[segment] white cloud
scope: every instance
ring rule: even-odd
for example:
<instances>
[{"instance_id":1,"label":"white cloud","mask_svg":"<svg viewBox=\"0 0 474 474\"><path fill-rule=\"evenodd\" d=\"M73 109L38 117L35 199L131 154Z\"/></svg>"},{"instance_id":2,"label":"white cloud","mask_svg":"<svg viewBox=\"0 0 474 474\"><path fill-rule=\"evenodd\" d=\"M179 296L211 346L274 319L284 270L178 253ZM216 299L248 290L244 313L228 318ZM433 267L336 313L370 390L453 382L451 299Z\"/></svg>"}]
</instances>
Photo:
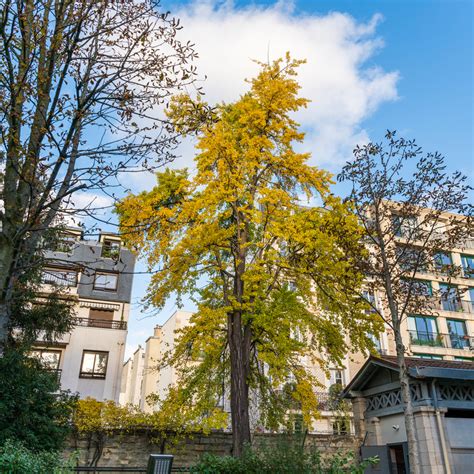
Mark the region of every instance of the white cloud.
<instances>
[{"instance_id":1,"label":"white cloud","mask_svg":"<svg viewBox=\"0 0 474 474\"><path fill-rule=\"evenodd\" d=\"M114 202L112 198L106 195L89 192L75 192L68 200L63 203L63 210L62 217L66 225L77 226L87 220L90 215L93 215L101 219L106 219L110 218L110 214L111 208Z\"/></svg>"},{"instance_id":2,"label":"white cloud","mask_svg":"<svg viewBox=\"0 0 474 474\"><path fill-rule=\"evenodd\" d=\"M307 64L301 67L299 78L302 88L301 95L312 100L309 107L297 115L302 126L307 132L306 146L313 154L312 163L332 168L349 158L355 144L368 140L368 134L363 127L363 121L384 103L397 98L398 72L386 72L379 67L367 65L384 43L375 32L382 18L377 14L367 23L359 22L348 14L334 12L323 15L297 15L287 1L267 7L259 6L235 7L231 2L197 1L180 7L174 13L181 21L183 29L180 33L181 40L189 40L195 43L195 47L200 56L197 63L199 73L208 76L203 83L207 102L234 101L248 86L243 80L255 75L259 68L251 59L266 61L282 56L289 50L294 57L307 59ZM186 145L184 157L176 162L174 166L190 166L192 150Z\"/></svg>"}]
</instances>

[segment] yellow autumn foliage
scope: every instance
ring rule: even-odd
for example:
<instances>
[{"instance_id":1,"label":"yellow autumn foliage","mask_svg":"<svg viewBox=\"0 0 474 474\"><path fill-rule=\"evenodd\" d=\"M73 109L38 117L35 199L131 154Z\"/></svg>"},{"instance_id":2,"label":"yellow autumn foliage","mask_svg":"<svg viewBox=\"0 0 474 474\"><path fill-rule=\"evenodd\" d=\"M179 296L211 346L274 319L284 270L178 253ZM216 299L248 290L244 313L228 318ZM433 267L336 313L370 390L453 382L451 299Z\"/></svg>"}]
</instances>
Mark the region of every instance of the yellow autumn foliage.
<instances>
[{"instance_id":1,"label":"yellow autumn foliage","mask_svg":"<svg viewBox=\"0 0 474 474\"><path fill-rule=\"evenodd\" d=\"M214 107L185 95L177 96L167 112L179 132L197 135L195 171L167 170L157 174L157 185L150 191L128 196L116 206L123 238L154 270L146 299L147 304L161 309L171 295L177 295L178 303L184 295L192 296L198 307L189 326L181 330L175 352L167 354L161 364L175 366L181 375L172 406L178 409L182 404L197 407L195 414L204 418L225 397L235 400L235 377L243 381L243 398L249 393L258 398L261 423L269 427L278 426L287 408L279 389L290 377L296 380L295 395L308 422L317 415L317 379L304 362L305 358L327 371L330 365L340 365L348 351L370 351L373 346L367 334L377 334L382 327L380 319L366 311L366 303L354 296L364 277L355 265L365 251L361 243L362 231L350 208L329 192L332 183L330 173L308 164L309 153L300 151L305 137L293 115L309 102L298 95L300 87L296 79L297 69L304 63L287 56L270 64L260 64L260 74L249 82L249 91L232 104L219 104Z\"/></svg>"}]
</instances>

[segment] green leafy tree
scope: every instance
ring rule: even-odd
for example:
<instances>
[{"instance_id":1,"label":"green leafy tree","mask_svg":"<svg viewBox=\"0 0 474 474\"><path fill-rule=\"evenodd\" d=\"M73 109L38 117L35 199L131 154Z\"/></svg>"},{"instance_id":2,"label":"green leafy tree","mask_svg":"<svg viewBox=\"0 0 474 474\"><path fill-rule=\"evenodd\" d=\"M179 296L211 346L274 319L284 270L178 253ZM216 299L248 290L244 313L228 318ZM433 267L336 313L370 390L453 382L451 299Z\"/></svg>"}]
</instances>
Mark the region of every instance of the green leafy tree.
<instances>
[{"instance_id":1,"label":"green leafy tree","mask_svg":"<svg viewBox=\"0 0 474 474\"><path fill-rule=\"evenodd\" d=\"M259 75L250 81L250 90L233 103L218 105L209 112L207 104L180 95L170 106L169 116L179 132L197 134L196 172L191 178L185 170L166 171L157 175L158 185L149 192L128 196L117 207L124 240L148 260L149 267L159 269L152 276L147 302L161 309L170 295L191 295L199 307L189 326L181 331L174 351L166 355L164 363L178 367L180 378L178 389L183 395L178 400L200 407L202 417L211 412L230 394L234 456L240 456L244 445L251 441L249 411L251 396L258 402L263 424L277 427L287 409L286 398L279 389L290 377L295 379L294 397L298 401L307 422L316 415L318 403L314 389L318 382L302 361L306 357L326 370L330 363L341 364L348 350L369 350L372 346L366 335L378 331L380 321L364 311L365 305L360 298L347 297L346 287L360 287L363 278L353 265L354 255L364 251L360 245L361 230L350 208L329 193L331 179L329 173L307 164L309 154L295 151L294 144L302 142L304 137L292 115L309 101L298 96L299 86L295 78L300 62L287 56L270 64L262 64ZM302 207L305 198L321 201L320 207Z\"/></svg>"},{"instance_id":2,"label":"green leafy tree","mask_svg":"<svg viewBox=\"0 0 474 474\"><path fill-rule=\"evenodd\" d=\"M0 445L9 439L21 441L29 449L34 451L59 449L70 431L70 424L72 412L76 402L76 398L68 393L59 391L59 382L56 373L46 371L37 360L26 356L20 351L8 350L0 360L0 372L2 380L0 387Z\"/></svg>"}]
</instances>

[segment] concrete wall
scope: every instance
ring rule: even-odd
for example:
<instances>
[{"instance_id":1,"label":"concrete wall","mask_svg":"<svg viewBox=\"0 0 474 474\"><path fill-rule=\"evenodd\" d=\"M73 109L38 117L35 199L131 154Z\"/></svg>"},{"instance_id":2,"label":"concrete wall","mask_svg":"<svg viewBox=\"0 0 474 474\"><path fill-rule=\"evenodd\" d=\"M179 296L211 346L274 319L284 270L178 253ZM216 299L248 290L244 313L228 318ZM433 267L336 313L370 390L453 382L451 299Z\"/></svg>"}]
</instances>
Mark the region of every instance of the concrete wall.
<instances>
[{"instance_id":1,"label":"concrete wall","mask_svg":"<svg viewBox=\"0 0 474 474\"><path fill-rule=\"evenodd\" d=\"M161 328L160 350L155 353L159 359L168 351L172 351L175 345L176 331L188 325L191 317L193 313L186 311L176 311L163 325ZM157 378L155 391L160 398L165 398L169 387L173 385L177 382L177 376L176 369L172 367L166 367L161 369Z\"/></svg>"},{"instance_id":2,"label":"concrete wall","mask_svg":"<svg viewBox=\"0 0 474 474\"><path fill-rule=\"evenodd\" d=\"M140 408L147 412L153 411L154 406L148 403L147 398L149 395L156 392L159 375L159 372L157 366L160 359L160 349L162 328L158 325L154 330L154 335L147 339L145 348L145 352L143 372L143 382L141 387Z\"/></svg>"},{"instance_id":3,"label":"concrete wall","mask_svg":"<svg viewBox=\"0 0 474 474\"><path fill-rule=\"evenodd\" d=\"M403 414L397 414L389 416L381 417L379 422L380 430L380 434L381 442L378 444L397 443L401 443L407 441L404 416ZM397 429L393 427L399 427Z\"/></svg>"},{"instance_id":4,"label":"concrete wall","mask_svg":"<svg viewBox=\"0 0 474 474\"><path fill-rule=\"evenodd\" d=\"M118 401L123 359L126 337L126 331L117 329L86 327L77 327L72 331L69 344L64 349L62 360L61 387L78 393L83 398L90 396L100 400L109 399ZM106 379L87 379L79 378L83 350L104 351L109 352Z\"/></svg>"},{"instance_id":5,"label":"concrete wall","mask_svg":"<svg viewBox=\"0 0 474 474\"><path fill-rule=\"evenodd\" d=\"M451 457L455 474L471 473L474 468L474 418L444 418L447 436L450 447Z\"/></svg>"},{"instance_id":6,"label":"concrete wall","mask_svg":"<svg viewBox=\"0 0 474 474\"><path fill-rule=\"evenodd\" d=\"M102 456L98 465L106 467L128 466L133 467L145 467L150 453L160 453L160 446L151 442L148 433L142 432L134 434L118 434L107 437ZM215 432L208 436L199 434L183 441L174 447L165 446L165 453L174 453L175 457L174 465L179 467L192 465L197 462L203 453L212 453L218 455L227 455L231 453L232 437L230 433ZM358 451L358 446L353 436L327 436L307 435L305 447L316 446L324 456L333 454L339 451ZM94 453L94 447L89 445L88 439L83 437L79 439L71 438L65 452L66 456L77 450L79 454L79 465L88 465ZM278 442L279 435L255 435L254 442L257 446L260 443L268 444Z\"/></svg>"}]
</instances>

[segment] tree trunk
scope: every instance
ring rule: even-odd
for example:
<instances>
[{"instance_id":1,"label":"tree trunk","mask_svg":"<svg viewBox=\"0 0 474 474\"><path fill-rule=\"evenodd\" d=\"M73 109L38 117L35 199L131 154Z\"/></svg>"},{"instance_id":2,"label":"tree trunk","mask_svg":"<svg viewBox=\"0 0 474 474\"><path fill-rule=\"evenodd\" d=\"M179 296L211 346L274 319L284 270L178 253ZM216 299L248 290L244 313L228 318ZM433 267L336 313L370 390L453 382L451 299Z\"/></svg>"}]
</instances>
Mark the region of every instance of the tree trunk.
<instances>
[{"instance_id":1,"label":"tree trunk","mask_svg":"<svg viewBox=\"0 0 474 474\"><path fill-rule=\"evenodd\" d=\"M13 246L4 235L0 239L0 357L2 357L8 342L9 335L10 315L8 296L9 296L9 289L11 286L11 274L14 258L14 251Z\"/></svg>"},{"instance_id":2,"label":"tree trunk","mask_svg":"<svg viewBox=\"0 0 474 474\"><path fill-rule=\"evenodd\" d=\"M248 376L249 374L249 349L243 338L242 316L240 311L235 311L228 314L228 334L230 354L231 369L230 373L231 379L231 408L232 430L233 447L232 452L233 456L237 457L241 456L245 445L251 442L250 430Z\"/></svg>"},{"instance_id":3,"label":"tree trunk","mask_svg":"<svg viewBox=\"0 0 474 474\"><path fill-rule=\"evenodd\" d=\"M405 351L399 327L394 331L396 343L397 358L399 369L399 377L401 388L402 403L404 404L405 423L407 438L410 469L410 474L419 474L420 472L418 444L416 434L415 418L414 417L412 399L410 390L408 372L405 360Z\"/></svg>"}]
</instances>

